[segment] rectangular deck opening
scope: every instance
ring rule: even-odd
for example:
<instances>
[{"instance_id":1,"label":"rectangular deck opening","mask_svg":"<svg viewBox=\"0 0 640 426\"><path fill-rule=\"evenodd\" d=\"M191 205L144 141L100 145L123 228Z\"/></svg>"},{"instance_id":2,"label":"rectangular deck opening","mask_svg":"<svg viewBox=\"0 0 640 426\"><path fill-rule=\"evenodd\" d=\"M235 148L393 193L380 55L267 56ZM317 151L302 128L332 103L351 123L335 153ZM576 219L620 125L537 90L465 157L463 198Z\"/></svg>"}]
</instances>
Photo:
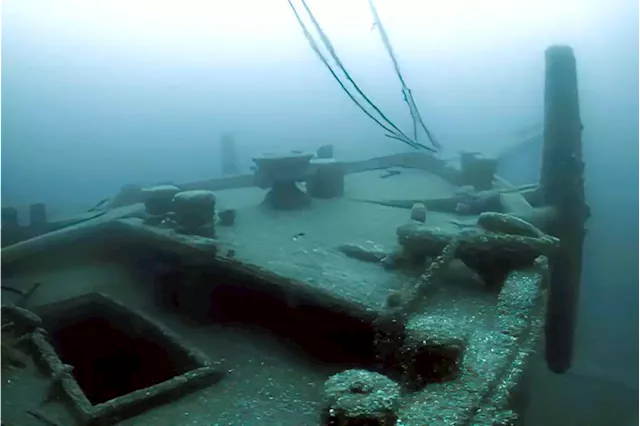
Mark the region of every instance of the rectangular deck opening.
<instances>
[{"instance_id":1,"label":"rectangular deck opening","mask_svg":"<svg viewBox=\"0 0 640 426\"><path fill-rule=\"evenodd\" d=\"M61 390L85 419L92 421L104 418L125 418L187 393L199 387L217 382L223 376L218 368L203 354L194 348L189 347L171 332L147 317L102 294L92 293L42 307L35 310L42 319L47 335L39 335L35 342L42 359L48 366L54 377L68 365L72 366L71 375L61 375Z\"/></svg>"}]
</instances>

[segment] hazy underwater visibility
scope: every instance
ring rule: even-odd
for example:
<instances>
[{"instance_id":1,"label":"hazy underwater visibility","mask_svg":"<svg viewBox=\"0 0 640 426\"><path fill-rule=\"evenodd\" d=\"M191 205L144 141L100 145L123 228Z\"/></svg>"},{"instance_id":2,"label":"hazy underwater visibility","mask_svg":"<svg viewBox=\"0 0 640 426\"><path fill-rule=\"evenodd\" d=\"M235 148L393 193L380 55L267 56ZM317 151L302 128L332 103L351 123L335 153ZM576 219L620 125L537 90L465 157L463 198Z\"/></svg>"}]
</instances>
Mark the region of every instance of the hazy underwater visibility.
<instances>
[{"instance_id":1,"label":"hazy underwater visibility","mask_svg":"<svg viewBox=\"0 0 640 426\"><path fill-rule=\"evenodd\" d=\"M552 2L367 0L109 1L7 0L2 9L1 421L4 426L164 425L401 426L450 425L602 426L638 424L638 374L636 188L638 124L638 3L629 0Z\"/></svg>"}]
</instances>

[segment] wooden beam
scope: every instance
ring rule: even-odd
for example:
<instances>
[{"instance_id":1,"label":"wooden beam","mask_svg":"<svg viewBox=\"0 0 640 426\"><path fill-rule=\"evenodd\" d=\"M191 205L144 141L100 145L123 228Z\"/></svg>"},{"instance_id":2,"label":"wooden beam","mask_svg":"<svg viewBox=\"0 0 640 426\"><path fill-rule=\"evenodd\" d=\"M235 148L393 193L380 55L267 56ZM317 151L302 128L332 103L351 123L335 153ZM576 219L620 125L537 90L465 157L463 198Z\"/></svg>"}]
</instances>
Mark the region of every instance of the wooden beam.
<instances>
[{"instance_id":1,"label":"wooden beam","mask_svg":"<svg viewBox=\"0 0 640 426\"><path fill-rule=\"evenodd\" d=\"M584 187L581 132L583 128L579 112L578 90L575 54L570 46L550 46L545 52L546 72L544 103L544 135L541 182L544 203L555 210L555 218L549 225L548 232L560 239L560 250L550 258L550 288L546 324L546 359L548 367L556 373L565 373L571 367L583 259L582 250L585 234L585 223L590 213L585 200Z\"/></svg>"}]
</instances>

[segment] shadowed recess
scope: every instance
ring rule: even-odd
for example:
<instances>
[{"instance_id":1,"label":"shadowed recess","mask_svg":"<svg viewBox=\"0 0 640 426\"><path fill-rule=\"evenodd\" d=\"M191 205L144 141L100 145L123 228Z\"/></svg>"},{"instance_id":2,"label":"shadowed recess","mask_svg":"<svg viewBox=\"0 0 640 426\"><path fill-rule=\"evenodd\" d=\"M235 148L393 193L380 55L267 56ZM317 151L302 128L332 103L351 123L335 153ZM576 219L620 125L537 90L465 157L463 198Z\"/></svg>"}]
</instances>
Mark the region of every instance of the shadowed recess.
<instances>
[{"instance_id":1,"label":"shadowed recess","mask_svg":"<svg viewBox=\"0 0 640 426\"><path fill-rule=\"evenodd\" d=\"M49 334L51 342L63 363L74 366L73 375L89 401L94 405L161 383L199 367L187 356L166 343L155 333L140 326L138 322L97 303L84 303L54 315L45 316L45 326Z\"/></svg>"}]
</instances>

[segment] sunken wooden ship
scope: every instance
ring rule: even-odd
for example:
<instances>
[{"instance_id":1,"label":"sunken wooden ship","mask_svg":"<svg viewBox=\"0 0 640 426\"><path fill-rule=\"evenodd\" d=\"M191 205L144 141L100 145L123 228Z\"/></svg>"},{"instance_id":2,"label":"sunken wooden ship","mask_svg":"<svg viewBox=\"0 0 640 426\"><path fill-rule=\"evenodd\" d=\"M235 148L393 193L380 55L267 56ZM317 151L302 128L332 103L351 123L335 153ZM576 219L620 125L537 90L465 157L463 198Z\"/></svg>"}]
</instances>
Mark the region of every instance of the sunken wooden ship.
<instances>
[{"instance_id":1,"label":"sunken wooden ship","mask_svg":"<svg viewBox=\"0 0 640 426\"><path fill-rule=\"evenodd\" d=\"M255 158L255 173L192 183L141 188L130 185L91 212L62 222L48 222L43 207L32 208L33 227L20 228L15 210L3 208L2 288L2 422L7 425L368 425L518 425L527 400L527 364L538 348L546 319L546 356L549 367L559 373L569 368L584 226L588 211L583 196L580 130L573 52L566 46L548 49L542 182L517 187L496 175L497 160L466 152L455 167L429 154L400 154L354 162L341 162L327 145L314 154L294 152Z\"/></svg>"}]
</instances>

